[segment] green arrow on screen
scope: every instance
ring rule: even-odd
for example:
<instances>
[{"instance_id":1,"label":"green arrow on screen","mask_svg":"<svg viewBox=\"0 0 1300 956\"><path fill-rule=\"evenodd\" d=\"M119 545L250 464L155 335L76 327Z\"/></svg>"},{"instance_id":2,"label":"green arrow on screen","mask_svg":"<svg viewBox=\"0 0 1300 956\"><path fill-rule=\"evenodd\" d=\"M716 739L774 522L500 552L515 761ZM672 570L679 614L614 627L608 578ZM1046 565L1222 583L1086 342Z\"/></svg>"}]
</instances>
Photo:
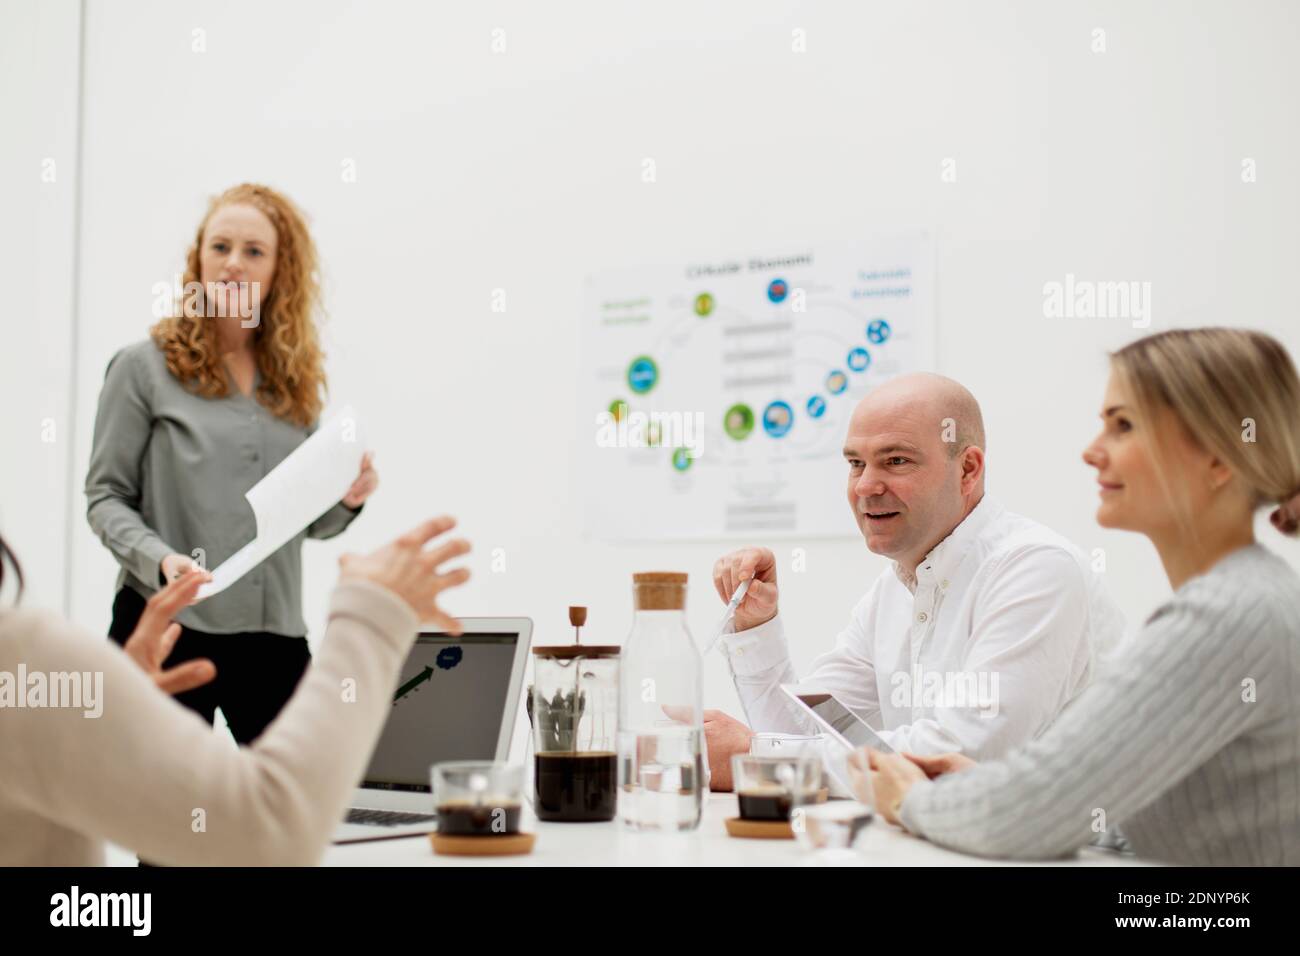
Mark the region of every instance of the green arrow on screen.
<instances>
[{"instance_id":1,"label":"green arrow on screen","mask_svg":"<svg viewBox=\"0 0 1300 956\"><path fill-rule=\"evenodd\" d=\"M431 679L434 673L432 666L426 666L423 670L398 688L393 699L394 704L407 694L414 690L421 684Z\"/></svg>"}]
</instances>

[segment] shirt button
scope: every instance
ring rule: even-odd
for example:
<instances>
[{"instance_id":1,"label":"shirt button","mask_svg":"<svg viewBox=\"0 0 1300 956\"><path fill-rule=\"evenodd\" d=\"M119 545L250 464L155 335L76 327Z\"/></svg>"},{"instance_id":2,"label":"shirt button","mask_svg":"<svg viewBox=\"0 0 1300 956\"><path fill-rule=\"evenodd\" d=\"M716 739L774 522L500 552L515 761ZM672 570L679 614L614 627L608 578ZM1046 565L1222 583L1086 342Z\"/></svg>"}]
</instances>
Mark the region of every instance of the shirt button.
<instances>
[{"instance_id":1,"label":"shirt button","mask_svg":"<svg viewBox=\"0 0 1300 956\"><path fill-rule=\"evenodd\" d=\"M923 623L927 621L928 615L924 612L922 612L917 615L917 620Z\"/></svg>"}]
</instances>

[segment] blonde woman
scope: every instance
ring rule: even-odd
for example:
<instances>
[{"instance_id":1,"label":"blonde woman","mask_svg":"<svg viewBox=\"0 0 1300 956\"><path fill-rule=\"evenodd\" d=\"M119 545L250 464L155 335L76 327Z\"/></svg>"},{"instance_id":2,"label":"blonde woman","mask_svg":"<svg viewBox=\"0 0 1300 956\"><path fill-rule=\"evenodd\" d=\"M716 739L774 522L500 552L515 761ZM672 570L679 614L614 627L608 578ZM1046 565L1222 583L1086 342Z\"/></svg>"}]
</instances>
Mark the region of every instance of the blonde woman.
<instances>
[{"instance_id":1,"label":"blonde woman","mask_svg":"<svg viewBox=\"0 0 1300 956\"><path fill-rule=\"evenodd\" d=\"M873 752L855 755L857 790L873 797L883 816L938 844L986 856L1042 859L1068 853L1118 825L1138 855L1181 864L1300 864L1300 579L1288 564L1255 541L1253 517L1259 508L1274 504L1273 526L1294 535L1300 510L1300 381L1290 357L1275 339L1255 331L1209 328L1165 332L1136 341L1115 353L1102 411L1103 429L1083 457L1098 472L1100 525L1141 532L1155 545L1174 594L1092 684L1037 740L998 761L975 764L960 755L910 758Z\"/></svg>"},{"instance_id":2,"label":"blonde woman","mask_svg":"<svg viewBox=\"0 0 1300 956\"><path fill-rule=\"evenodd\" d=\"M316 250L301 214L287 198L264 186L241 184L213 199L187 255L184 295L174 316L156 323L149 339L123 349L110 361L100 397L86 487L89 524L121 565L109 636L123 645L137 625L150 595L194 566L216 567L256 535L255 520L243 495L317 429L326 382L315 323L319 297ZM367 454L354 484L336 506L227 590L178 613L182 631L167 663L206 659L216 665L216 680L176 698L211 724L218 706L239 743L255 741L291 696L310 660L302 609L302 538L330 538L344 531L377 485L378 477Z\"/></svg>"}]
</instances>

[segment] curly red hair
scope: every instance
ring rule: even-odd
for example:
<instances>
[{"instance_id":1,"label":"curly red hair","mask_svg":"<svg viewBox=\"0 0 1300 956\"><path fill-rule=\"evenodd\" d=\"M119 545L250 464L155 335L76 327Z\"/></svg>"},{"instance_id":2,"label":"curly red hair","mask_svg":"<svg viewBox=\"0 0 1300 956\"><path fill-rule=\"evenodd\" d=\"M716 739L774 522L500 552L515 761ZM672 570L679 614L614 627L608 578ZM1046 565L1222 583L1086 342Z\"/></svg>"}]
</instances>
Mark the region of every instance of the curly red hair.
<instances>
[{"instance_id":1,"label":"curly red hair","mask_svg":"<svg viewBox=\"0 0 1300 956\"><path fill-rule=\"evenodd\" d=\"M218 209L231 204L250 204L268 217L277 232L276 269L270 293L262 297L259 323L255 331L254 345L261 379L256 398L275 415L306 428L318 419L323 406L326 381L315 318L321 302L317 252L303 215L288 198L267 186L245 183L230 188L212 200L187 254L184 283L189 292L172 317L162 319L150 329L152 340L164 355L169 371L192 392L207 397L225 397L232 386L221 358L215 323L204 317L203 305L192 300L201 296L199 255L207 223Z\"/></svg>"}]
</instances>

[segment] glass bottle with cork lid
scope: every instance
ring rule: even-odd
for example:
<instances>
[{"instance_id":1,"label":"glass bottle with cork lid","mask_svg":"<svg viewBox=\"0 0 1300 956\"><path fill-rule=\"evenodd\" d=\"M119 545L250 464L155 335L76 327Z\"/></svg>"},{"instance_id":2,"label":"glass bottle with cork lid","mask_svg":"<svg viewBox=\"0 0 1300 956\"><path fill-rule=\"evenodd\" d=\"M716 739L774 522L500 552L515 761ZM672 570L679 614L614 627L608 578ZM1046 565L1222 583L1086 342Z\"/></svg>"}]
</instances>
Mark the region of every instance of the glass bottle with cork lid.
<instances>
[{"instance_id":1,"label":"glass bottle with cork lid","mask_svg":"<svg viewBox=\"0 0 1300 956\"><path fill-rule=\"evenodd\" d=\"M618 804L620 821L633 829L673 831L696 829L700 823L704 790L702 660L687 627L684 612L688 575L676 572L641 572L633 575L634 620L632 630L623 647L618 740Z\"/></svg>"},{"instance_id":2,"label":"glass bottle with cork lid","mask_svg":"<svg viewBox=\"0 0 1300 956\"><path fill-rule=\"evenodd\" d=\"M581 629L587 620L587 607L569 607L569 619L576 632L573 645L533 646L534 680L527 701L534 742L534 809L538 820L588 822L613 820L616 810L616 744L619 686L619 646L581 644Z\"/></svg>"}]
</instances>

